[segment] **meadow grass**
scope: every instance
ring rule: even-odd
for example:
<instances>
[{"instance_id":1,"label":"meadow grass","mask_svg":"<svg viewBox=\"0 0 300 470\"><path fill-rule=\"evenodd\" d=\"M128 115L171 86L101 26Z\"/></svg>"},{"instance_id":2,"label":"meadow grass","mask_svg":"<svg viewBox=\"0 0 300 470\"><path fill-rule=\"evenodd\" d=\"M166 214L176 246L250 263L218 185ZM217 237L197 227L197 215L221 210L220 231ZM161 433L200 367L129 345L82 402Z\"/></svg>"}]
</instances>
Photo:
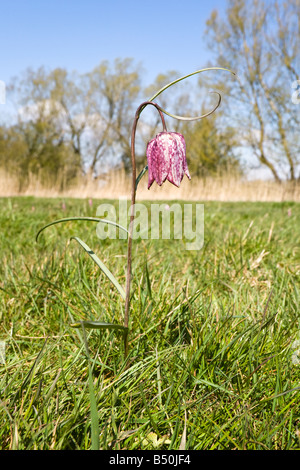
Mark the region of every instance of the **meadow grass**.
<instances>
[{"instance_id":1,"label":"meadow grass","mask_svg":"<svg viewBox=\"0 0 300 470\"><path fill-rule=\"evenodd\" d=\"M94 200L92 207L83 199L68 199L64 210L61 198L10 197L1 199L0 340L5 342L5 363L0 364L0 440L2 449L104 449L269 450L300 449L300 377L296 341L300 339L299 315L300 281L300 205L296 203L247 203L205 202L205 239L203 249L189 252L180 240L142 240L133 242L133 276L128 359L124 360L122 334L117 331L85 330L70 327L72 322L86 319L122 323L124 306L121 298L91 260L70 237L79 236L96 252L123 285L125 281L127 240L98 240L95 223L73 222L48 228L36 243L35 235L42 226L58 218L70 216L95 216L99 201Z\"/></svg>"}]
</instances>

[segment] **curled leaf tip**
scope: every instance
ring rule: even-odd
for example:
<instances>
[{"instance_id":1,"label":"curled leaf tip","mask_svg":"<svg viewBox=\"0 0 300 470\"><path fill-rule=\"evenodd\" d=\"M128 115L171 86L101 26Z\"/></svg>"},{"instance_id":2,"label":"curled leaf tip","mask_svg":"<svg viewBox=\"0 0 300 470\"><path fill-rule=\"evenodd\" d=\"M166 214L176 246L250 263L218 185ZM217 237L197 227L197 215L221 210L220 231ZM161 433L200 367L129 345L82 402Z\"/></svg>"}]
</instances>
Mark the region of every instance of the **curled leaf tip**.
<instances>
[{"instance_id":1,"label":"curled leaf tip","mask_svg":"<svg viewBox=\"0 0 300 470\"><path fill-rule=\"evenodd\" d=\"M210 91L210 93L214 93L218 95L218 102L212 110L200 116L190 117L174 115L175 114L170 113L165 110L161 108L160 109L163 113L173 118L178 120L189 121L193 121L202 119L214 113L219 106L220 106L222 98L220 93L216 91Z\"/></svg>"},{"instance_id":2,"label":"curled leaf tip","mask_svg":"<svg viewBox=\"0 0 300 470\"><path fill-rule=\"evenodd\" d=\"M229 72L234 75L236 75L237 74L233 71L227 68L221 67L208 67L193 72L189 74L179 78L169 83L160 89L149 101L152 101L164 91L168 88L183 80L184 80L194 75L199 74L203 72L210 71L224 71Z\"/></svg>"}]
</instances>

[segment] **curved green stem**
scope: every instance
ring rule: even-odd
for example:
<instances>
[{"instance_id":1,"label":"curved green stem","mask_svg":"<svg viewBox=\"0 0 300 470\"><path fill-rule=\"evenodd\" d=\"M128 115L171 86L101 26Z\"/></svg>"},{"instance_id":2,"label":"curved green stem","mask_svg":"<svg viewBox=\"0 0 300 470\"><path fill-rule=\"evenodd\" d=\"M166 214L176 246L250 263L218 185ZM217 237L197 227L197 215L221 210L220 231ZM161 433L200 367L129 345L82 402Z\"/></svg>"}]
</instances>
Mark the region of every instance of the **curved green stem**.
<instances>
[{"instance_id":1,"label":"curved green stem","mask_svg":"<svg viewBox=\"0 0 300 470\"><path fill-rule=\"evenodd\" d=\"M194 72L190 74L186 75L175 80L166 85L157 92L149 101L152 101L164 91L168 88L179 82L196 74L198 74L206 71L215 70L227 71L233 74L234 75L236 75L237 74L229 69L220 67L208 67L210 68L205 68Z\"/></svg>"},{"instance_id":2,"label":"curved green stem","mask_svg":"<svg viewBox=\"0 0 300 470\"><path fill-rule=\"evenodd\" d=\"M177 115L172 114L161 108L160 109L163 113L173 118L178 120L189 121L193 121L202 119L214 113L216 110L220 105L221 101L221 97L220 93L214 91L209 93L214 93L218 94L219 97L218 102L212 110L200 116L192 117L179 116Z\"/></svg>"},{"instance_id":3,"label":"curved green stem","mask_svg":"<svg viewBox=\"0 0 300 470\"><path fill-rule=\"evenodd\" d=\"M116 222L105 219L92 217L83 217L80 216L76 217L69 217L53 221L41 228L38 232L36 236L36 241L38 241L38 238L42 231L51 226L54 225L65 222L74 221L90 221L94 222L110 224L113 225L126 232L128 232L126 228L117 223Z\"/></svg>"}]
</instances>

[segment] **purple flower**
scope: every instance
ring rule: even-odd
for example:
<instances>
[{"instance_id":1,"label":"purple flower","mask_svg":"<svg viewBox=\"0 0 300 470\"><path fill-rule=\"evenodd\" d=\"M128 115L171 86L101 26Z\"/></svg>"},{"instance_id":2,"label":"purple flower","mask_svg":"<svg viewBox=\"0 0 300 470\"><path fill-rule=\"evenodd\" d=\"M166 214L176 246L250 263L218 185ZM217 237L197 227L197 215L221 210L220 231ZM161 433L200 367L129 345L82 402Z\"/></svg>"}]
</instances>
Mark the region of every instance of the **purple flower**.
<instances>
[{"instance_id":1,"label":"purple flower","mask_svg":"<svg viewBox=\"0 0 300 470\"><path fill-rule=\"evenodd\" d=\"M179 187L185 173L190 180L191 178L188 169L186 159L186 147L184 138L181 134L174 132L161 132L153 139L148 143L147 150L148 172L148 190L154 181L160 186L167 180L176 186Z\"/></svg>"}]
</instances>

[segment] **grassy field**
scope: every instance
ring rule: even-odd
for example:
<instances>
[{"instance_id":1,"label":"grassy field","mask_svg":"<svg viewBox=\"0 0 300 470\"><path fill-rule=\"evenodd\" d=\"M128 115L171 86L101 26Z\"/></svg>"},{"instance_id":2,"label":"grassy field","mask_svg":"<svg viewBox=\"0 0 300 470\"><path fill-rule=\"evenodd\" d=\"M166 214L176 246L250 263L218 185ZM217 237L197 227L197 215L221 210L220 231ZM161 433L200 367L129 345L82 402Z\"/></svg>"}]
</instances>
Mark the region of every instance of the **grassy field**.
<instances>
[{"instance_id":1,"label":"grassy field","mask_svg":"<svg viewBox=\"0 0 300 470\"><path fill-rule=\"evenodd\" d=\"M125 284L126 240L98 240L95 223L72 222L48 228L36 243L35 236L39 228L55 219L68 216L95 216L99 201L94 200L92 207L84 198L63 200L28 197L1 198L0 340L5 342L5 358L0 365L0 440L2 449L124 449L249 450L300 449L300 332L299 319L300 297L300 207L298 203L244 202L240 203L205 202L205 242L201 251L186 251L180 240L134 240L132 300L128 359L124 361L122 335L115 331L87 330L88 356L82 330L69 326L75 321L88 319L122 323L123 301L89 257L70 237L78 235L92 248L116 276L121 284Z\"/></svg>"}]
</instances>

